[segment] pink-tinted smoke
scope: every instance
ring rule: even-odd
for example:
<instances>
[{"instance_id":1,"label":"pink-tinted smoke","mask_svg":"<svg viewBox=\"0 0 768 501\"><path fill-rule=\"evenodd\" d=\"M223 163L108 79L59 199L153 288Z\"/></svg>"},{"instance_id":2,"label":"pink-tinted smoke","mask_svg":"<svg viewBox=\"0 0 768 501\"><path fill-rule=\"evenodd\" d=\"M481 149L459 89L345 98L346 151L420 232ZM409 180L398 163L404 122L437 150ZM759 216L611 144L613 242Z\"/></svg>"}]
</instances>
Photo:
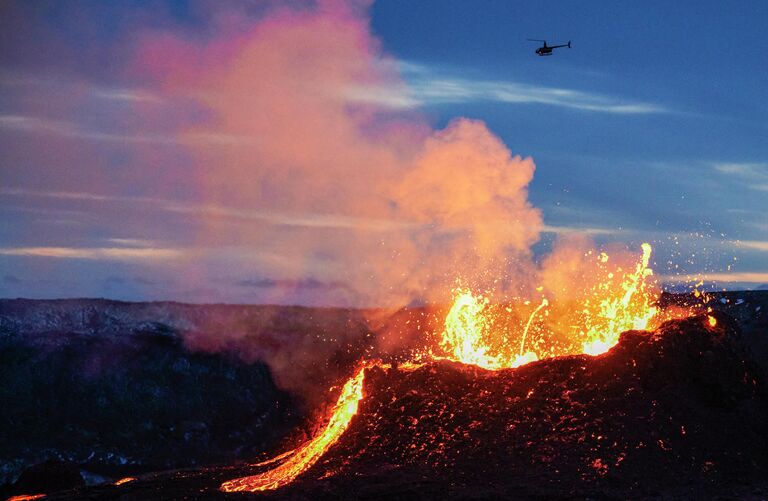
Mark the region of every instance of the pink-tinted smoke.
<instances>
[{"instance_id":1,"label":"pink-tinted smoke","mask_svg":"<svg viewBox=\"0 0 768 501\"><path fill-rule=\"evenodd\" d=\"M203 189L205 230L198 235L201 248L222 245L278 256L265 271L277 280L297 280L308 277L328 283L348 284L328 291L327 304L395 306L417 300L445 300L457 277L481 285L508 274L510 261L526 260L542 226L541 214L527 202L527 186L534 174L533 160L512 156L507 147L479 121L457 119L442 130L433 130L423 117L398 105L408 100L408 89L398 72L396 61L383 53L379 42L371 33L363 8L343 2L323 2L309 9L277 9L251 26L201 42L168 33L146 36L137 56L137 67L156 76L168 96L193 100L205 111L198 119L179 130L194 161L189 173Z\"/></svg>"}]
</instances>

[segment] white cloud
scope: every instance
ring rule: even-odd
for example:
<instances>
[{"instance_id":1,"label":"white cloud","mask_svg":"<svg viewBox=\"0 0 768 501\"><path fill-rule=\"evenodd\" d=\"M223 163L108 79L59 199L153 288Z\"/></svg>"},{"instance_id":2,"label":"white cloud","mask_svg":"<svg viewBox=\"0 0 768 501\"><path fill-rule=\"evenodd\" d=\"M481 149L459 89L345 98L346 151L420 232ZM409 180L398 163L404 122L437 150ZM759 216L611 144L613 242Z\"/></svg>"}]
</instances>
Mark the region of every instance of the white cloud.
<instances>
[{"instance_id":1,"label":"white cloud","mask_svg":"<svg viewBox=\"0 0 768 501\"><path fill-rule=\"evenodd\" d=\"M725 174L733 174L746 177L768 177L768 164L764 163L736 163L732 162L728 163L716 163L718 162L712 164L714 169Z\"/></svg>"},{"instance_id":2,"label":"white cloud","mask_svg":"<svg viewBox=\"0 0 768 501\"><path fill-rule=\"evenodd\" d=\"M768 163L749 162L741 163L730 162L730 163L721 162L721 163L716 162L711 164L714 170L729 177L734 178L743 183L749 189L768 192Z\"/></svg>"},{"instance_id":3,"label":"white cloud","mask_svg":"<svg viewBox=\"0 0 768 501\"><path fill-rule=\"evenodd\" d=\"M412 92L402 86L352 86L343 90L342 97L350 102L355 102L371 104L395 109L402 108L414 108L419 106L423 103L414 97Z\"/></svg>"},{"instance_id":4,"label":"white cloud","mask_svg":"<svg viewBox=\"0 0 768 501\"><path fill-rule=\"evenodd\" d=\"M175 259L182 256L183 252L177 249L165 248L146 248L98 247L5 247L0 249L0 255L17 256L28 256L54 258L100 260L130 261L161 260Z\"/></svg>"},{"instance_id":5,"label":"white cloud","mask_svg":"<svg viewBox=\"0 0 768 501\"><path fill-rule=\"evenodd\" d=\"M242 220L258 220L269 224L295 227L364 230L374 232L382 232L402 230L414 227L414 222L355 217L341 214L291 213L283 213L266 210L250 209L242 209L217 205L184 203L155 198L116 196L77 192L43 191L36 191L12 188L0 188L0 194L19 196L31 196L53 198L64 200L77 200L98 202L140 204L153 205L159 210L176 213L210 217L228 218Z\"/></svg>"},{"instance_id":6,"label":"white cloud","mask_svg":"<svg viewBox=\"0 0 768 501\"><path fill-rule=\"evenodd\" d=\"M596 227L578 227L550 225L545 225L542 231L546 233L563 234L601 235L613 235L625 232L627 230Z\"/></svg>"},{"instance_id":7,"label":"white cloud","mask_svg":"<svg viewBox=\"0 0 768 501\"><path fill-rule=\"evenodd\" d=\"M141 248L149 248L157 246L155 243L149 240L142 239L128 238L109 238L105 240L112 244L117 245L122 247Z\"/></svg>"},{"instance_id":8,"label":"white cloud","mask_svg":"<svg viewBox=\"0 0 768 501\"><path fill-rule=\"evenodd\" d=\"M737 247L748 249L768 252L768 241L736 241L732 243Z\"/></svg>"},{"instance_id":9,"label":"white cloud","mask_svg":"<svg viewBox=\"0 0 768 501\"><path fill-rule=\"evenodd\" d=\"M391 86L357 87L345 89L344 94L349 101L362 101L392 108L411 108L431 104L477 102L493 102L523 104L540 104L584 111L618 114L641 114L670 112L665 107L654 104L630 101L597 93L586 92L570 89L533 85L511 81L489 80L459 78L438 74L423 66L408 64L399 66L406 76L407 87L399 84Z\"/></svg>"},{"instance_id":10,"label":"white cloud","mask_svg":"<svg viewBox=\"0 0 768 501\"><path fill-rule=\"evenodd\" d=\"M56 89L59 95L79 94L85 89L91 96L101 99L130 102L143 102L160 103L164 101L162 97L146 89L122 87L101 87L82 80L76 80L60 75L50 75L46 76L0 70L0 85L15 87L38 87Z\"/></svg>"},{"instance_id":11,"label":"white cloud","mask_svg":"<svg viewBox=\"0 0 768 501\"><path fill-rule=\"evenodd\" d=\"M0 188L0 194L14 196L29 196L53 198L68 200L103 201L114 202L158 202L161 200L142 197L134 197L103 195L90 193L78 192L46 191L38 191L15 188Z\"/></svg>"},{"instance_id":12,"label":"white cloud","mask_svg":"<svg viewBox=\"0 0 768 501\"><path fill-rule=\"evenodd\" d=\"M0 129L12 130L21 132L51 134L70 138L127 143L183 144L195 143L202 144L220 144L229 145L244 142L247 138L225 134L185 134L178 136L154 134L113 133L88 130L83 128L74 122L23 115L2 114L0 118Z\"/></svg>"},{"instance_id":13,"label":"white cloud","mask_svg":"<svg viewBox=\"0 0 768 501\"><path fill-rule=\"evenodd\" d=\"M577 110L621 114L641 114L666 112L662 107L645 103L629 102L598 94L566 89L530 85L516 82L496 81L483 81L454 79L435 82L429 81L416 85L415 94L424 98L428 102L492 101L505 103L540 104L563 107Z\"/></svg>"},{"instance_id":14,"label":"white cloud","mask_svg":"<svg viewBox=\"0 0 768 501\"><path fill-rule=\"evenodd\" d=\"M705 272L700 274L678 275L663 275L659 277L664 281L677 282L697 282L702 280L706 282L731 283L752 283L757 284L768 283L768 272L754 271L756 272Z\"/></svg>"},{"instance_id":15,"label":"white cloud","mask_svg":"<svg viewBox=\"0 0 768 501\"><path fill-rule=\"evenodd\" d=\"M95 89L93 94L97 97L109 100L132 102L137 102L158 103L162 101L162 98L148 91L139 89L120 88L118 89Z\"/></svg>"}]
</instances>

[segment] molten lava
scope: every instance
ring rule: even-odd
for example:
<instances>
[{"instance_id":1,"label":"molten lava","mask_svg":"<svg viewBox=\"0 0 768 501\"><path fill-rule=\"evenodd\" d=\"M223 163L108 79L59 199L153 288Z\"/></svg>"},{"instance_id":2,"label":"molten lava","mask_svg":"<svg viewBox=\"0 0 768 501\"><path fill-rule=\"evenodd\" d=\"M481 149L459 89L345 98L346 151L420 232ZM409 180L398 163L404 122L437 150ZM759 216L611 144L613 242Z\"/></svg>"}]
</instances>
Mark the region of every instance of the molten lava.
<instances>
[{"instance_id":1,"label":"molten lava","mask_svg":"<svg viewBox=\"0 0 768 501\"><path fill-rule=\"evenodd\" d=\"M499 337L500 345L495 351L488 342L494 335L494 315L488 313L489 299L481 296L476 297L467 289L460 288L455 291L456 295L453 305L445 319L445 326L440 343L441 348L446 352L446 358L466 364L474 365L490 370L517 367L539 359L538 354L532 351L524 351L527 334L536 315L540 310L548 305L548 301L544 298L540 305L531 313L522 333L519 351L514 352L511 338L504 336Z\"/></svg>"},{"instance_id":2,"label":"molten lava","mask_svg":"<svg viewBox=\"0 0 768 501\"><path fill-rule=\"evenodd\" d=\"M289 458L275 468L256 475L236 479L222 483L221 490L227 492L233 492L244 491L251 492L276 489L291 482L299 475L311 467L341 436L347 428L352 418L357 413L359 401L363 398L363 386L365 367L362 367L353 377L346 382L334 407L330 418L323 431L310 441L293 451ZM288 454L284 452L283 457Z\"/></svg>"},{"instance_id":3,"label":"molten lava","mask_svg":"<svg viewBox=\"0 0 768 501\"><path fill-rule=\"evenodd\" d=\"M614 272L605 270L607 280L599 283L590 290L582 304L578 305L578 318L561 320L560 324L578 324L568 329L548 324L550 315L555 318L558 313L549 311L550 301L546 298L531 312L524 326L519 332L506 332L496 327L498 317L510 308L501 309L493 305L487 297L473 295L471 291L461 288L455 290L455 301L445 320L445 326L440 343L446 357L452 360L492 370L515 367L541 359L581 353L592 355L604 353L617 344L621 333L633 329L646 329L657 325L668 318L659 316L659 310L654 304L658 296L647 281L653 273L649 266L652 247L645 242L642 246L643 255L633 272L625 274L617 287L613 284ZM598 258L598 264L604 269L610 258L603 252ZM553 331L558 331L562 341L556 343L551 341ZM513 342L519 334L519 343Z\"/></svg>"},{"instance_id":4,"label":"molten lava","mask_svg":"<svg viewBox=\"0 0 768 501\"><path fill-rule=\"evenodd\" d=\"M634 272L627 275L623 281L617 295L607 288L605 284L601 284L595 298L595 302L598 306L597 312L587 311L585 326L586 330L584 335L586 339L583 344L583 353L597 355L607 352L610 348L617 344L621 333L630 330L643 330L648 328L651 321L658 314L658 308L653 305L657 295L649 293L648 289L647 280L653 273L649 266L652 249L648 243L642 243L643 255Z\"/></svg>"},{"instance_id":5,"label":"molten lava","mask_svg":"<svg viewBox=\"0 0 768 501\"><path fill-rule=\"evenodd\" d=\"M445 317L444 328L438 344L443 354L427 352L431 359L447 359L493 371L516 367L542 359L581 353L592 355L604 353L617 344L621 333L633 329L640 330L657 326L664 320L655 304L658 295L648 282L653 273L649 266L652 247L645 242L642 246L643 255L632 271L622 276L618 287L613 279L617 275L612 271L605 272L607 280L588 290L588 294L579 310L578 324L558 334L566 341L554 342L551 334L560 326L574 323L571 318L552 321L549 308L554 304L545 297L527 315L527 320L514 332L500 328L502 312L513 312L512 308L492 304L489 298L473 294L468 288L456 288L453 305ZM358 404L363 397L364 370L374 366L389 367L377 362L367 362L344 386L325 427L316 437L300 447L253 466L279 465L262 473L225 482L220 489L226 492L271 490L286 485L314 465L327 450L336 443L349 426L358 409ZM406 362L398 367L403 370L417 370L422 364L414 362ZM609 256L602 252L597 258L601 266L609 262ZM711 315L708 320L711 326L716 325L716 320ZM531 303L526 301L522 304L530 308Z\"/></svg>"}]
</instances>

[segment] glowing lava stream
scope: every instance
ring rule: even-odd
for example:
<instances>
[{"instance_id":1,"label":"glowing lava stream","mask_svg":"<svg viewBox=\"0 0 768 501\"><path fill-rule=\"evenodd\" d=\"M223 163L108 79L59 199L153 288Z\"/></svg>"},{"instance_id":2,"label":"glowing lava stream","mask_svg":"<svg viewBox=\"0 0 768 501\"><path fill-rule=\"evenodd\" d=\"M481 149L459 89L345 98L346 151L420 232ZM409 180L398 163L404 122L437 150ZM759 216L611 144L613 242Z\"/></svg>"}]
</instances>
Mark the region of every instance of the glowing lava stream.
<instances>
[{"instance_id":1,"label":"glowing lava stream","mask_svg":"<svg viewBox=\"0 0 768 501\"><path fill-rule=\"evenodd\" d=\"M328 423L321 433L308 442L296 449L290 457L283 463L272 469L257 475L239 478L225 482L221 486L221 490L225 492L232 492L245 491L251 492L276 489L289 483L317 462L322 455L336 442L346 430L352 418L357 413L359 401L364 397L362 391L366 365L358 371L356 375L347 381L344 386ZM283 457L289 454L284 452Z\"/></svg>"},{"instance_id":2,"label":"glowing lava stream","mask_svg":"<svg viewBox=\"0 0 768 501\"><path fill-rule=\"evenodd\" d=\"M518 367L539 359L539 354L532 351L524 352L529 330L537 314L550 303L545 298L531 313L524 328L518 351L514 353L509 343L502 344L502 353L492 354L488 336L493 334L493 317L486 309L490 302L487 298L474 296L469 290L457 289L454 303L446 317L440 346L448 356L430 355L434 359L446 359L491 370ZM651 246L645 242L642 246L643 255L634 272L625 275L620 289L611 290L606 283L593 294L594 302L585 304L584 329L577 333L585 340L580 346L584 353L592 355L603 353L618 343L620 333L630 329L646 329L659 311L653 304L653 297L646 289L646 279L653 274L649 266ZM358 411L358 404L362 398L365 369L375 366L386 368L390 365L368 360L344 385L326 426L316 437L303 445L253 466L264 466L274 463L281 463L273 468L259 474L227 481L220 486L223 492L252 492L276 489L288 484L315 464L325 452L339 440ZM407 361L398 368L402 370L414 370L424 364ZM547 358L569 352L549 351ZM599 307L593 312L587 307L591 304ZM709 321L713 327L716 323L715 318L710 316ZM606 262L609 256L602 254L602 262Z\"/></svg>"}]
</instances>

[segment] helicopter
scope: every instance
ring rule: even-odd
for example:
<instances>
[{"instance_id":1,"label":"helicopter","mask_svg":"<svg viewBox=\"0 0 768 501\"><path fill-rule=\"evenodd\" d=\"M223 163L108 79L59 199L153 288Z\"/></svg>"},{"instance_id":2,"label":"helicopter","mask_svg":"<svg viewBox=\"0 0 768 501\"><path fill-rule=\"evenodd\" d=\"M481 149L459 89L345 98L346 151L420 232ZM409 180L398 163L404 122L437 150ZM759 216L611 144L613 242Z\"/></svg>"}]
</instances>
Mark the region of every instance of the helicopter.
<instances>
[{"instance_id":1,"label":"helicopter","mask_svg":"<svg viewBox=\"0 0 768 501\"><path fill-rule=\"evenodd\" d=\"M569 40L567 44L548 46L546 40L534 39L526 39L532 41L536 41L543 42L543 46L536 49L535 53L540 56L549 56L553 54L553 49L557 48L566 47L571 48L571 41Z\"/></svg>"}]
</instances>

